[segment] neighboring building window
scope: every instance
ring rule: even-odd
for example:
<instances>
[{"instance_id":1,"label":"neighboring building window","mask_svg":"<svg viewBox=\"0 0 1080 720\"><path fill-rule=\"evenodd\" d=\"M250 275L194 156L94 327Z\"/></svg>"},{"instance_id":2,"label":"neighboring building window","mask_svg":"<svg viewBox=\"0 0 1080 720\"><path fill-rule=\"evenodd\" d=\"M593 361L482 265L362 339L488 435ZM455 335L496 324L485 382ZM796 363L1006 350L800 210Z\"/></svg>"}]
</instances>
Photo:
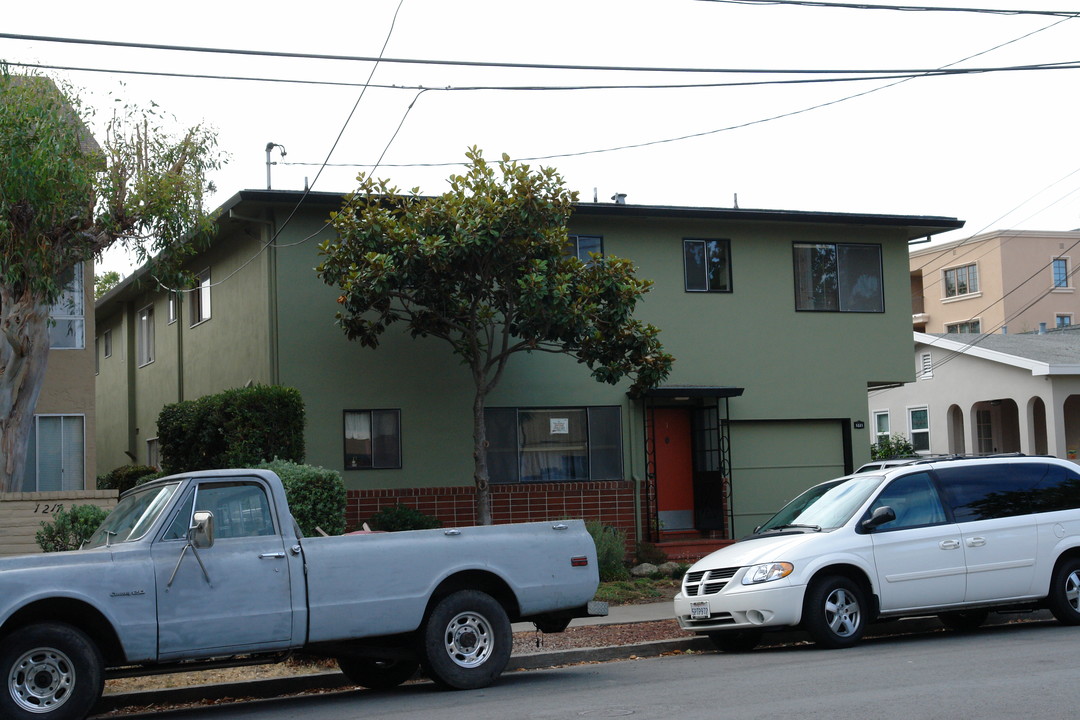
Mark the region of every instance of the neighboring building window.
<instances>
[{"instance_id":1,"label":"neighboring building window","mask_svg":"<svg viewBox=\"0 0 1080 720\"><path fill-rule=\"evenodd\" d=\"M50 317L53 322L49 329L50 337L50 348L55 349L83 349L85 345L84 289L83 284L83 265L80 261L63 273L59 279L62 291L50 310Z\"/></svg>"},{"instance_id":2,"label":"neighboring building window","mask_svg":"<svg viewBox=\"0 0 1080 720\"><path fill-rule=\"evenodd\" d=\"M104 357L108 358L112 356L112 330L106 330L103 334L103 345Z\"/></svg>"},{"instance_id":3,"label":"neighboring building window","mask_svg":"<svg viewBox=\"0 0 1080 720\"><path fill-rule=\"evenodd\" d=\"M890 423L890 416L889 411L874 411L874 442L878 444L888 442L891 436Z\"/></svg>"},{"instance_id":4,"label":"neighboring building window","mask_svg":"<svg viewBox=\"0 0 1080 720\"><path fill-rule=\"evenodd\" d=\"M807 243L794 243L794 262L796 311L878 312L884 312L881 255L881 245Z\"/></svg>"},{"instance_id":5,"label":"neighboring building window","mask_svg":"<svg viewBox=\"0 0 1080 720\"><path fill-rule=\"evenodd\" d=\"M685 290L689 292L732 292L730 253L730 241L726 239L683 239L684 276Z\"/></svg>"},{"instance_id":6,"label":"neighboring building window","mask_svg":"<svg viewBox=\"0 0 1080 720\"><path fill-rule=\"evenodd\" d=\"M620 407L591 407L586 408L490 408L485 411L485 426L489 445L488 458L489 474L492 482L501 483L619 480L623 478L621 412Z\"/></svg>"},{"instance_id":7,"label":"neighboring building window","mask_svg":"<svg viewBox=\"0 0 1080 720\"><path fill-rule=\"evenodd\" d=\"M136 338L137 348L137 360L139 367L153 362L155 353L154 316L152 306L147 306L138 311L137 318Z\"/></svg>"},{"instance_id":8,"label":"neighboring building window","mask_svg":"<svg viewBox=\"0 0 1080 720\"><path fill-rule=\"evenodd\" d=\"M590 252L601 256L603 253L603 244L602 237L598 236L578 235L568 235L567 254L575 256L586 263L591 263Z\"/></svg>"},{"instance_id":9,"label":"neighboring building window","mask_svg":"<svg viewBox=\"0 0 1080 720\"><path fill-rule=\"evenodd\" d=\"M101 337L95 337L94 349L95 369L95 375L98 375L100 373Z\"/></svg>"},{"instance_id":10,"label":"neighboring building window","mask_svg":"<svg viewBox=\"0 0 1080 720\"><path fill-rule=\"evenodd\" d=\"M950 298L979 292L978 272L975 264L944 270L945 297Z\"/></svg>"},{"instance_id":11,"label":"neighboring building window","mask_svg":"<svg viewBox=\"0 0 1080 720\"><path fill-rule=\"evenodd\" d=\"M966 322L950 324L945 325L945 329L947 333L968 333L981 334L981 320L972 320Z\"/></svg>"},{"instance_id":12,"label":"neighboring building window","mask_svg":"<svg viewBox=\"0 0 1080 720\"><path fill-rule=\"evenodd\" d=\"M211 280L210 269L207 269L197 275L197 286L189 293L190 303L190 325L194 326L211 318Z\"/></svg>"},{"instance_id":13,"label":"neighboring building window","mask_svg":"<svg viewBox=\"0 0 1080 720\"><path fill-rule=\"evenodd\" d=\"M913 447L916 452L929 452L930 448L930 438L928 414L928 410L925 406L918 408L909 408L908 412L909 418L909 426L910 440Z\"/></svg>"},{"instance_id":14,"label":"neighboring building window","mask_svg":"<svg viewBox=\"0 0 1080 720\"><path fill-rule=\"evenodd\" d=\"M156 468L160 468L160 444L158 438L151 438L146 441L147 455L147 465Z\"/></svg>"},{"instance_id":15,"label":"neighboring building window","mask_svg":"<svg viewBox=\"0 0 1080 720\"><path fill-rule=\"evenodd\" d=\"M919 366L918 371L920 378L924 378L929 379L933 377L933 371L932 354L928 352L921 354L919 358Z\"/></svg>"},{"instance_id":16,"label":"neighboring building window","mask_svg":"<svg viewBox=\"0 0 1080 720\"><path fill-rule=\"evenodd\" d=\"M344 414L344 468L348 470L371 469L396 469L402 466L401 453L400 410L347 410Z\"/></svg>"},{"instance_id":17,"label":"neighboring building window","mask_svg":"<svg viewBox=\"0 0 1080 720\"><path fill-rule=\"evenodd\" d=\"M173 290L168 292L167 297L168 319L167 321L169 325L177 321L178 315L177 313L178 309L178 292Z\"/></svg>"},{"instance_id":18,"label":"neighboring building window","mask_svg":"<svg viewBox=\"0 0 1080 720\"><path fill-rule=\"evenodd\" d=\"M68 491L84 489L85 448L84 419L82 415L39 415L34 418L22 487L22 492Z\"/></svg>"},{"instance_id":19,"label":"neighboring building window","mask_svg":"<svg viewBox=\"0 0 1080 720\"><path fill-rule=\"evenodd\" d=\"M990 411L985 409L976 410L976 438L978 453L984 455L992 454L994 452L993 431L992 415Z\"/></svg>"},{"instance_id":20,"label":"neighboring building window","mask_svg":"<svg viewBox=\"0 0 1080 720\"><path fill-rule=\"evenodd\" d=\"M1053 283L1053 288L1065 288L1069 287L1069 281L1068 260L1065 258L1056 258L1052 260Z\"/></svg>"},{"instance_id":21,"label":"neighboring building window","mask_svg":"<svg viewBox=\"0 0 1080 720\"><path fill-rule=\"evenodd\" d=\"M1055 327L1060 329L1072 326L1072 316L1068 314L1058 314L1055 318Z\"/></svg>"}]
</instances>

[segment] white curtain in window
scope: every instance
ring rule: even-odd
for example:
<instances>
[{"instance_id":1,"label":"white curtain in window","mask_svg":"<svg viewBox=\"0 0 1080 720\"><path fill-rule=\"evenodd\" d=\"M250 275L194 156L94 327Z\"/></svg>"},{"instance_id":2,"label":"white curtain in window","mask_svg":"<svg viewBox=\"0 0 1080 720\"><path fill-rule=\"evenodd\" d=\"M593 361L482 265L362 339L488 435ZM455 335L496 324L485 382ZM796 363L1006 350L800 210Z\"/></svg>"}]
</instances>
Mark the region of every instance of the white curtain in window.
<instances>
[{"instance_id":1,"label":"white curtain in window","mask_svg":"<svg viewBox=\"0 0 1080 720\"><path fill-rule=\"evenodd\" d=\"M35 457L31 458L36 467L36 487L32 490L43 491L84 490L84 443L83 420L82 416L43 416L37 418L36 428Z\"/></svg>"}]
</instances>

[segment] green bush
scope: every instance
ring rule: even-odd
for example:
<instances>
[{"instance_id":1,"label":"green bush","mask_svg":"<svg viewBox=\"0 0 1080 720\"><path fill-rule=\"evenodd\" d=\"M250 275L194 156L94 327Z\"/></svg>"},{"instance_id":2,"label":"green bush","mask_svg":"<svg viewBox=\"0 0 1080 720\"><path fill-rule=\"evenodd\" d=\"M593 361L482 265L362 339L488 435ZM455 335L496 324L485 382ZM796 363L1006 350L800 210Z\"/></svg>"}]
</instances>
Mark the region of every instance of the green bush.
<instances>
[{"instance_id":1,"label":"green bush","mask_svg":"<svg viewBox=\"0 0 1080 720\"><path fill-rule=\"evenodd\" d=\"M653 564L658 566L668 561L667 555L658 547L655 544L643 541L638 543L635 556L638 564L647 563Z\"/></svg>"},{"instance_id":2,"label":"green bush","mask_svg":"<svg viewBox=\"0 0 1080 720\"><path fill-rule=\"evenodd\" d=\"M386 507L373 514L369 520L369 524L372 529L390 532L412 530L429 529L441 527L441 521L403 504L398 504L392 507Z\"/></svg>"},{"instance_id":3,"label":"green bush","mask_svg":"<svg viewBox=\"0 0 1080 720\"><path fill-rule=\"evenodd\" d=\"M234 389L193 400L165 405L159 415L157 425L163 471L171 473L210 469L248 467L275 458L302 464L305 456L303 435L305 420L303 400L298 390L279 386L256 386Z\"/></svg>"},{"instance_id":4,"label":"green bush","mask_svg":"<svg viewBox=\"0 0 1080 720\"><path fill-rule=\"evenodd\" d=\"M55 513L51 522L41 521L42 529L36 532L35 540L43 552L51 552L77 550L97 530L108 514L106 510L94 505L73 505L69 511L61 510Z\"/></svg>"},{"instance_id":5,"label":"green bush","mask_svg":"<svg viewBox=\"0 0 1080 720\"><path fill-rule=\"evenodd\" d=\"M340 472L314 466L300 464L285 460L276 459L270 462L258 463L254 467L273 471L281 478L292 514L305 536L319 535L318 528L329 535L341 535L345 530L346 491Z\"/></svg>"},{"instance_id":6,"label":"green bush","mask_svg":"<svg viewBox=\"0 0 1080 720\"><path fill-rule=\"evenodd\" d=\"M900 434L894 434L889 437L876 443L871 446L871 460L882 460L895 458L912 457L916 455L915 450L912 444L907 438Z\"/></svg>"},{"instance_id":7,"label":"green bush","mask_svg":"<svg viewBox=\"0 0 1080 720\"><path fill-rule=\"evenodd\" d=\"M158 470L152 466L138 465L123 465L97 478L97 489L117 489L121 494L142 483L159 476Z\"/></svg>"},{"instance_id":8,"label":"green bush","mask_svg":"<svg viewBox=\"0 0 1080 720\"><path fill-rule=\"evenodd\" d=\"M596 547L600 580L604 582L608 582L627 579L630 575L625 563L626 551L626 535L624 531L608 526L603 525L600 521L592 520L586 522L586 529L592 537Z\"/></svg>"}]
</instances>

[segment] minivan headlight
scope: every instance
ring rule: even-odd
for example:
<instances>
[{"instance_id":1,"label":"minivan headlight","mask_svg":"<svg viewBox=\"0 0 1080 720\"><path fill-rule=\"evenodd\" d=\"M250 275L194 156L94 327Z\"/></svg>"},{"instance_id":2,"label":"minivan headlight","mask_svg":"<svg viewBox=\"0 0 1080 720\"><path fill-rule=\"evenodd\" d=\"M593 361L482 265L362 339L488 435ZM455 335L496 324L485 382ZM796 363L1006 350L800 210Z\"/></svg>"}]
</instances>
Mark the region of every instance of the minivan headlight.
<instances>
[{"instance_id":1,"label":"minivan headlight","mask_svg":"<svg viewBox=\"0 0 1080 720\"><path fill-rule=\"evenodd\" d=\"M786 562L772 562L749 567L744 575L741 581L743 585L759 584L776 580L786 577L793 571L793 564Z\"/></svg>"}]
</instances>

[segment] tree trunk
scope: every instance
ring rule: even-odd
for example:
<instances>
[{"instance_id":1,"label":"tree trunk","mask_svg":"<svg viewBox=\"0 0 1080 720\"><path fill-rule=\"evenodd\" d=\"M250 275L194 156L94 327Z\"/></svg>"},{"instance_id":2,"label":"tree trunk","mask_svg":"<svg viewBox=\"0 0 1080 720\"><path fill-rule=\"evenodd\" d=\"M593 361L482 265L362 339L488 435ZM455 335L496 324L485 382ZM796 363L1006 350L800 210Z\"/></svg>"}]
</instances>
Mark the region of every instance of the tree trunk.
<instances>
[{"instance_id":1,"label":"tree trunk","mask_svg":"<svg viewBox=\"0 0 1080 720\"><path fill-rule=\"evenodd\" d=\"M50 344L48 325L50 307L38 301L28 293L14 294L11 287L0 287L0 492L21 491L26 466L28 446L38 399L45 374Z\"/></svg>"},{"instance_id":2,"label":"tree trunk","mask_svg":"<svg viewBox=\"0 0 1080 720\"><path fill-rule=\"evenodd\" d=\"M473 413L474 429L474 480L476 487L476 509L477 525L492 525L491 507L487 458L488 443L486 437L486 428L484 420L485 394L478 389L474 399Z\"/></svg>"}]
</instances>

